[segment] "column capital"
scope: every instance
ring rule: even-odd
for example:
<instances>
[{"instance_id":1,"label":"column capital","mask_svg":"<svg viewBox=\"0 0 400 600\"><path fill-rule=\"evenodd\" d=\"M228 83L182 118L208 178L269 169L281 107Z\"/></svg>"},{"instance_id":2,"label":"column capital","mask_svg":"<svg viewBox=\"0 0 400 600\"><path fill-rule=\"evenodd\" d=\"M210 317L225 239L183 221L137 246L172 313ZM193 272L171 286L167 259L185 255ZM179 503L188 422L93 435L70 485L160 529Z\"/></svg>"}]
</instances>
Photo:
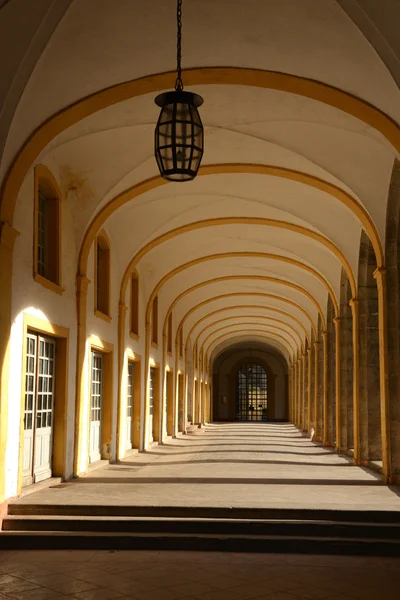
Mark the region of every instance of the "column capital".
<instances>
[{"instance_id":1,"label":"column capital","mask_svg":"<svg viewBox=\"0 0 400 600\"><path fill-rule=\"evenodd\" d=\"M334 324L339 323L342 319L342 318L338 316L337 316L333 318L333 323L336 323Z\"/></svg>"},{"instance_id":2,"label":"column capital","mask_svg":"<svg viewBox=\"0 0 400 600\"><path fill-rule=\"evenodd\" d=\"M77 292L81 294L86 294L88 289L88 287L91 282L84 274L79 274L79 272L76 276L76 278Z\"/></svg>"},{"instance_id":3,"label":"column capital","mask_svg":"<svg viewBox=\"0 0 400 600\"><path fill-rule=\"evenodd\" d=\"M314 340L313 344L315 345L313 346L318 346L321 342L318 340Z\"/></svg>"},{"instance_id":4,"label":"column capital","mask_svg":"<svg viewBox=\"0 0 400 600\"><path fill-rule=\"evenodd\" d=\"M148 321L146 321L145 326L146 331L150 331L151 329L151 323Z\"/></svg>"},{"instance_id":5,"label":"column capital","mask_svg":"<svg viewBox=\"0 0 400 600\"><path fill-rule=\"evenodd\" d=\"M127 305L125 303L121 303L121 301L118 305L119 311L121 313L125 313L128 309Z\"/></svg>"},{"instance_id":6,"label":"column capital","mask_svg":"<svg viewBox=\"0 0 400 600\"><path fill-rule=\"evenodd\" d=\"M20 232L13 227L7 222L0 222L0 245L1 245L12 251L13 249L16 238L20 235Z\"/></svg>"},{"instance_id":7,"label":"column capital","mask_svg":"<svg viewBox=\"0 0 400 600\"><path fill-rule=\"evenodd\" d=\"M320 332L322 333L323 340L326 341L327 339L328 333L329 332L325 331Z\"/></svg>"},{"instance_id":8,"label":"column capital","mask_svg":"<svg viewBox=\"0 0 400 600\"><path fill-rule=\"evenodd\" d=\"M387 272L386 268L382 267L378 267L373 273L373 275L377 283L378 289L380 286L381 288L384 283L386 276L386 272Z\"/></svg>"}]
</instances>

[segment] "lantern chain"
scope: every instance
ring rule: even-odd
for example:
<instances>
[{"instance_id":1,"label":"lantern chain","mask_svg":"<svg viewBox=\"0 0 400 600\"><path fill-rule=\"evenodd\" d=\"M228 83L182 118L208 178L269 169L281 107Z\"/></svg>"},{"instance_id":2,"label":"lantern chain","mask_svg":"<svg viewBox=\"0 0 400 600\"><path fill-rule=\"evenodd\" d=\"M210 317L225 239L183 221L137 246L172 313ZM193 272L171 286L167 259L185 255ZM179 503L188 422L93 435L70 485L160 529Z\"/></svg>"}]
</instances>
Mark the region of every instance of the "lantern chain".
<instances>
[{"instance_id":1,"label":"lantern chain","mask_svg":"<svg viewBox=\"0 0 400 600\"><path fill-rule=\"evenodd\" d=\"M175 90L179 91L183 90L183 83L181 73L181 63L182 41L182 0L177 0L177 78L175 84Z\"/></svg>"}]
</instances>

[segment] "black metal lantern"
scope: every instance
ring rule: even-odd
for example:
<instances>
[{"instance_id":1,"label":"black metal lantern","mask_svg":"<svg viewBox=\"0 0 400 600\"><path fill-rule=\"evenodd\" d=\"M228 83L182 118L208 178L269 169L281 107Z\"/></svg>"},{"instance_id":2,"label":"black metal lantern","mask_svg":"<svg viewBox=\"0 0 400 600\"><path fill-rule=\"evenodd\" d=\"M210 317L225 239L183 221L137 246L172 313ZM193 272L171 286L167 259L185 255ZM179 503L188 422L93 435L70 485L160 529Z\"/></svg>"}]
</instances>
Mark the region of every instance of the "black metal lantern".
<instances>
[{"instance_id":1,"label":"black metal lantern","mask_svg":"<svg viewBox=\"0 0 400 600\"><path fill-rule=\"evenodd\" d=\"M177 77L174 91L165 92L156 97L155 102L161 109L155 132L155 157L162 177L171 181L188 181L196 178L203 154L203 143L204 139L202 122L197 108L203 103L203 98L195 93L183 91L183 84L181 76L181 32L182 0L177 1L177 27L178 31L177 54Z\"/></svg>"}]
</instances>

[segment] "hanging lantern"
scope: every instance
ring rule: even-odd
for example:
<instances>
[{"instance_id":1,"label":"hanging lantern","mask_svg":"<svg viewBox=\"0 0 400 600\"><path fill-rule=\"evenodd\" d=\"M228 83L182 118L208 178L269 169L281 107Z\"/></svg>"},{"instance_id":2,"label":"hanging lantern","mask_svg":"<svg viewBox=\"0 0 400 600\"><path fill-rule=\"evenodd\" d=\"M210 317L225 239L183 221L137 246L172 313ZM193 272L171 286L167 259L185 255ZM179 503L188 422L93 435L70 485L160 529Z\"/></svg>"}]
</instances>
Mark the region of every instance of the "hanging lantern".
<instances>
[{"instance_id":1,"label":"hanging lantern","mask_svg":"<svg viewBox=\"0 0 400 600\"><path fill-rule=\"evenodd\" d=\"M181 74L181 32L182 0L177 1L177 77L175 85L175 91L171 91L160 94L155 99L155 103L162 108L155 131L155 157L162 177L171 181L189 181L196 177L201 161L203 153L203 128L198 108L203 102L203 98L195 93L183 91L183 84Z\"/></svg>"}]
</instances>

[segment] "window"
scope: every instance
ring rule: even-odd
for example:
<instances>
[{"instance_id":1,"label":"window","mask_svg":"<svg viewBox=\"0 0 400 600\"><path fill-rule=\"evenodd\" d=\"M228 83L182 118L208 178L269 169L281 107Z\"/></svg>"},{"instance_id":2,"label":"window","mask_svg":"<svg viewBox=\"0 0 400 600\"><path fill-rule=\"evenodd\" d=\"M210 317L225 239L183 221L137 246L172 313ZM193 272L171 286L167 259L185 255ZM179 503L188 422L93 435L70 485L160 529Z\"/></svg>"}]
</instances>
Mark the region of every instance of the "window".
<instances>
[{"instance_id":1,"label":"window","mask_svg":"<svg viewBox=\"0 0 400 600\"><path fill-rule=\"evenodd\" d=\"M182 358L183 358L183 326L180 327L179 336L179 357Z\"/></svg>"},{"instance_id":2,"label":"window","mask_svg":"<svg viewBox=\"0 0 400 600\"><path fill-rule=\"evenodd\" d=\"M131 284L131 333L137 336L139 335L139 286L138 277L137 273L132 275Z\"/></svg>"},{"instance_id":3,"label":"window","mask_svg":"<svg viewBox=\"0 0 400 600\"><path fill-rule=\"evenodd\" d=\"M56 189L56 182L51 183L49 179L53 182L52 174L43 167L39 166L35 169L35 202L34 213L35 217L34 230L34 278L41 283L50 282L56 286L60 286L61 272L60 260L61 256L60 245L60 196ZM48 178L44 177L44 173Z\"/></svg>"},{"instance_id":4,"label":"window","mask_svg":"<svg viewBox=\"0 0 400 600\"><path fill-rule=\"evenodd\" d=\"M169 315L168 320L167 340L167 351L172 354L173 339L172 341L173 336L172 325L172 311Z\"/></svg>"},{"instance_id":5,"label":"window","mask_svg":"<svg viewBox=\"0 0 400 600\"><path fill-rule=\"evenodd\" d=\"M158 344L158 296L156 296L153 301L152 308L152 343L157 344Z\"/></svg>"},{"instance_id":6,"label":"window","mask_svg":"<svg viewBox=\"0 0 400 600\"><path fill-rule=\"evenodd\" d=\"M109 304L110 282L110 246L108 240L105 235L99 235L96 241L95 274L96 277L95 298L96 303L95 308L96 313L101 313L101 315L109 316Z\"/></svg>"}]
</instances>

